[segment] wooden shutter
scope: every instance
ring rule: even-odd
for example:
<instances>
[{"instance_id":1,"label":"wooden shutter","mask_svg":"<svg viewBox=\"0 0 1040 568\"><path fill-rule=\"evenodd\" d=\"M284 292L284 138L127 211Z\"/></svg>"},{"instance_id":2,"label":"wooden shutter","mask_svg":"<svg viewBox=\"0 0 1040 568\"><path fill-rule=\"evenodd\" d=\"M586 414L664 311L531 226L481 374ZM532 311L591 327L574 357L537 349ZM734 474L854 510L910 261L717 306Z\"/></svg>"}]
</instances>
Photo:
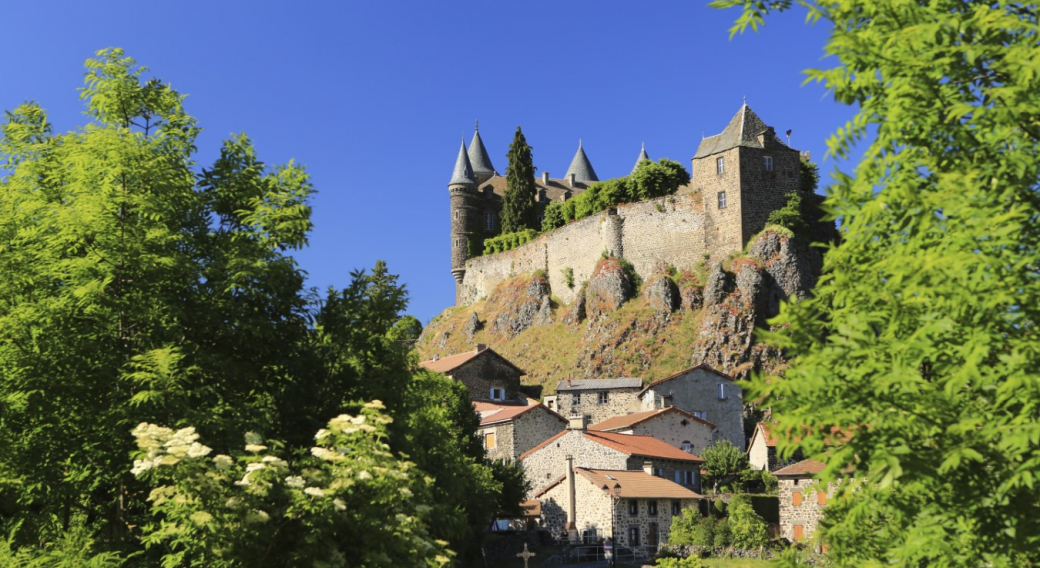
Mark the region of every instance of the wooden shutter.
<instances>
[{"instance_id":1,"label":"wooden shutter","mask_svg":"<svg viewBox=\"0 0 1040 568\"><path fill-rule=\"evenodd\" d=\"M802 492L792 492L792 505L796 507L801 506L802 502Z\"/></svg>"},{"instance_id":2,"label":"wooden shutter","mask_svg":"<svg viewBox=\"0 0 1040 568\"><path fill-rule=\"evenodd\" d=\"M800 525L794 525L793 530L793 534L794 542L801 542L804 538L804 526L799 524Z\"/></svg>"},{"instance_id":3,"label":"wooden shutter","mask_svg":"<svg viewBox=\"0 0 1040 568\"><path fill-rule=\"evenodd\" d=\"M827 503L827 493L824 491L818 491L817 496L818 506L825 506Z\"/></svg>"},{"instance_id":4,"label":"wooden shutter","mask_svg":"<svg viewBox=\"0 0 1040 568\"><path fill-rule=\"evenodd\" d=\"M485 434L485 449L492 449L496 448L496 436L494 432L489 432Z\"/></svg>"}]
</instances>

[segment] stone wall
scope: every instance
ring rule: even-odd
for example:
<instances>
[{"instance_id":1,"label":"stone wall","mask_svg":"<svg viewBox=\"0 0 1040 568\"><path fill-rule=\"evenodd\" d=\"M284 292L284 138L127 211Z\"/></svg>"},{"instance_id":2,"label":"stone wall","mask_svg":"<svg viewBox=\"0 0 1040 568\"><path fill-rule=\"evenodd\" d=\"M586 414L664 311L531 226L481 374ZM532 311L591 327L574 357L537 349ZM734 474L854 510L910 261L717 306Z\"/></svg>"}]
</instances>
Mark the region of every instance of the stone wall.
<instances>
[{"instance_id":1,"label":"stone wall","mask_svg":"<svg viewBox=\"0 0 1040 568\"><path fill-rule=\"evenodd\" d=\"M742 250L743 246L741 224L741 197L739 189L741 180L739 162L740 148L733 148L719 153L692 160L692 174L691 185L695 188L695 194L703 198L705 252L709 253L712 261L722 261L730 252ZM718 194L725 191L726 197L725 206L720 208ZM718 173L717 159L722 157L724 165L724 173Z\"/></svg>"},{"instance_id":2,"label":"stone wall","mask_svg":"<svg viewBox=\"0 0 1040 568\"><path fill-rule=\"evenodd\" d=\"M649 410L666 407L665 397L670 396L672 405L692 414L705 413L704 419L715 424L718 428L720 437L730 440L733 444L743 451L745 446L742 415L743 409L742 390L738 384L705 369L695 368L686 374L647 388L641 399L641 410ZM726 399L718 399L718 386L721 382L726 384Z\"/></svg>"},{"instance_id":3,"label":"stone wall","mask_svg":"<svg viewBox=\"0 0 1040 568\"><path fill-rule=\"evenodd\" d=\"M795 543L794 527L800 524L803 528L803 535L800 541L806 542L811 541L819 521L823 516L826 505L819 505L819 492L814 479L781 477L778 481L779 510L780 522L780 536ZM835 494L836 484L830 484L825 491L828 500ZM801 504L796 507L793 503L793 496L796 492L801 494Z\"/></svg>"},{"instance_id":4,"label":"stone wall","mask_svg":"<svg viewBox=\"0 0 1040 568\"><path fill-rule=\"evenodd\" d=\"M478 435L484 445L486 456L492 460L503 460L508 461L513 459L515 455L515 428L513 422L506 422L498 424L491 425L478 429ZM487 434L494 434L495 438L495 447L489 448L487 442Z\"/></svg>"},{"instance_id":5,"label":"stone wall","mask_svg":"<svg viewBox=\"0 0 1040 568\"><path fill-rule=\"evenodd\" d=\"M798 151L777 143L771 131L758 136L764 148L739 147L741 195L741 220L743 243L763 229L771 212L782 207L786 201L786 193L800 188L800 155ZM773 171L766 170L764 157L772 157Z\"/></svg>"},{"instance_id":6,"label":"stone wall","mask_svg":"<svg viewBox=\"0 0 1040 568\"><path fill-rule=\"evenodd\" d=\"M649 276L656 268L671 265L680 270L693 270L704 258L706 224L699 193L666 197L633 204L623 204L615 210L606 211L568 224L513 250L471 259L466 262L466 272L457 297L457 305L469 305L488 296L500 282L521 274L541 270L546 271L552 293L566 304L572 302L580 291L582 282L589 280L603 252L628 259L642 276ZM730 252L741 249L743 243L737 242L712 252L724 257ZM566 285L564 271L569 268L573 273L573 287ZM739 235L739 214L732 217Z\"/></svg>"},{"instance_id":7,"label":"stone wall","mask_svg":"<svg viewBox=\"0 0 1040 568\"><path fill-rule=\"evenodd\" d=\"M636 388L625 388L561 391L557 392L557 404L561 415L567 418L574 416L590 416L589 424L594 424L615 416L625 415L639 409L639 403L638 392L642 389ZM600 393L607 393L607 403L599 403ZM574 394L580 398L578 405L573 402Z\"/></svg>"},{"instance_id":8,"label":"stone wall","mask_svg":"<svg viewBox=\"0 0 1040 568\"><path fill-rule=\"evenodd\" d=\"M627 433L650 436L676 447L682 449L683 443L688 441L692 445L691 453L700 456L704 449L713 443L715 429L703 423L689 418L673 411L642 422L625 431ZM681 424L685 421L686 425Z\"/></svg>"},{"instance_id":9,"label":"stone wall","mask_svg":"<svg viewBox=\"0 0 1040 568\"><path fill-rule=\"evenodd\" d=\"M618 502L616 510L616 522L619 544L645 554L650 555L655 554L659 545L667 543L673 518L672 509L672 499L623 499ZM651 545L648 540L651 522L657 524L657 545ZM630 541L630 529L634 527L639 529L639 547L634 547ZM696 510L697 504L695 500L689 499L680 499L680 511L691 507ZM657 511L656 515L650 515L650 501L656 501ZM631 515L629 506L633 500L636 504L637 515Z\"/></svg>"},{"instance_id":10,"label":"stone wall","mask_svg":"<svg viewBox=\"0 0 1040 568\"><path fill-rule=\"evenodd\" d=\"M531 486L530 498L544 487L565 474L567 466L566 456L570 455L574 457L573 466L597 469L611 469L622 470L627 469L627 455L584 437L584 433L579 430L570 430L564 435L532 453L523 459L524 473Z\"/></svg>"},{"instance_id":11,"label":"stone wall","mask_svg":"<svg viewBox=\"0 0 1040 568\"><path fill-rule=\"evenodd\" d=\"M519 391L520 383L520 373L497 357L484 355L476 357L447 373L452 378L462 383L468 389L471 400L490 400L491 388L505 388L507 400L526 400Z\"/></svg>"},{"instance_id":12,"label":"stone wall","mask_svg":"<svg viewBox=\"0 0 1040 568\"><path fill-rule=\"evenodd\" d=\"M516 459L522 454L567 428L567 422L540 404L538 408L528 411L517 417L514 422L511 459Z\"/></svg>"}]
</instances>

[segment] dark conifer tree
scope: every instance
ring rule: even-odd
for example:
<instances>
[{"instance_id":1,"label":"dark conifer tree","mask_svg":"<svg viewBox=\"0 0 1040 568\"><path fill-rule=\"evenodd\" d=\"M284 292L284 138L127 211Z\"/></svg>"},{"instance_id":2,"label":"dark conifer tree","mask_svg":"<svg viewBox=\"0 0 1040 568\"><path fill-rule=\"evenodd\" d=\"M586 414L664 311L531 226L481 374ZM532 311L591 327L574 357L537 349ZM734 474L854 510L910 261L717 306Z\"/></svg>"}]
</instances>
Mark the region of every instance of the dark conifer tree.
<instances>
[{"instance_id":1,"label":"dark conifer tree","mask_svg":"<svg viewBox=\"0 0 1040 568\"><path fill-rule=\"evenodd\" d=\"M507 190L503 200L503 207L501 217L502 232L507 233L531 229L539 230L535 198L535 169L533 165L532 148L528 145L519 125L507 155L508 162L507 173Z\"/></svg>"}]
</instances>

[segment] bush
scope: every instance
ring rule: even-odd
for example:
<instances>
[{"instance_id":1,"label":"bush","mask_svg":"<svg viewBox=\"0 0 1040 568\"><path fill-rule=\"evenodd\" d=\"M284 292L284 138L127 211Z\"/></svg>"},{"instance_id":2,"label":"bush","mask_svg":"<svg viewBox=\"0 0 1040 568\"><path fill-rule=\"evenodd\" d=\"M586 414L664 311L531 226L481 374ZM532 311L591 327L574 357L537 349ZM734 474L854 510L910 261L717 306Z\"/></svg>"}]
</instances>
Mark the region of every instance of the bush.
<instances>
[{"instance_id":1,"label":"bush","mask_svg":"<svg viewBox=\"0 0 1040 568\"><path fill-rule=\"evenodd\" d=\"M538 236L538 232L531 229L525 229L525 230L512 233L503 234L489 239L485 239L483 253L490 254L507 251L527 243Z\"/></svg>"},{"instance_id":2,"label":"bush","mask_svg":"<svg viewBox=\"0 0 1040 568\"><path fill-rule=\"evenodd\" d=\"M562 226L566 223L567 219L564 215L564 203L555 201L545 207L542 225L542 231L546 232Z\"/></svg>"},{"instance_id":3,"label":"bush","mask_svg":"<svg viewBox=\"0 0 1040 568\"><path fill-rule=\"evenodd\" d=\"M703 565L701 559L691 556L684 558L658 558L655 565L659 568L702 568Z\"/></svg>"},{"instance_id":4,"label":"bush","mask_svg":"<svg viewBox=\"0 0 1040 568\"><path fill-rule=\"evenodd\" d=\"M729 519L724 518L717 521L714 525L713 546L718 547L728 547L732 542L732 533Z\"/></svg>"},{"instance_id":5,"label":"bush","mask_svg":"<svg viewBox=\"0 0 1040 568\"><path fill-rule=\"evenodd\" d=\"M753 509L750 497L746 495L734 495L730 503L730 515L728 525L731 535L731 541L734 546L746 549L758 548L767 544L768 540L766 523Z\"/></svg>"}]
</instances>

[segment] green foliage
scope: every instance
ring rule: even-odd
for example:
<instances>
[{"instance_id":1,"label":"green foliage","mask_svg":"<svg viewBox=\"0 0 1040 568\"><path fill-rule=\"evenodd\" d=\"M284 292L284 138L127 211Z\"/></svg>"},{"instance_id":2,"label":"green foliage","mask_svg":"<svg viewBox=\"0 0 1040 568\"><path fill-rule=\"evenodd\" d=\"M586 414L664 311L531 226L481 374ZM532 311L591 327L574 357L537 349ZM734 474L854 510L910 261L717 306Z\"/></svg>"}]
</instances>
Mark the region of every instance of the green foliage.
<instances>
[{"instance_id":1,"label":"green foliage","mask_svg":"<svg viewBox=\"0 0 1040 568\"><path fill-rule=\"evenodd\" d=\"M690 182L690 175L684 167L677 162L661 158L657 163L647 160L641 161L633 172L628 176L630 197L627 201L640 201L674 194L678 188Z\"/></svg>"},{"instance_id":2,"label":"green foliage","mask_svg":"<svg viewBox=\"0 0 1040 568\"><path fill-rule=\"evenodd\" d=\"M815 193L818 188L819 176L819 165L806 159L800 160L800 190L803 195L811 195Z\"/></svg>"},{"instance_id":3,"label":"green foliage","mask_svg":"<svg viewBox=\"0 0 1040 568\"><path fill-rule=\"evenodd\" d=\"M669 539L669 543L680 545L713 546L716 520L713 515L700 516L695 509L685 509L680 517L673 518Z\"/></svg>"},{"instance_id":4,"label":"green foliage","mask_svg":"<svg viewBox=\"0 0 1040 568\"><path fill-rule=\"evenodd\" d=\"M574 273L572 267L564 267L562 270L562 274L566 285L573 290L574 287Z\"/></svg>"},{"instance_id":5,"label":"green foliage","mask_svg":"<svg viewBox=\"0 0 1040 568\"><path fill-rule=\"evenodd\" d=\"M564 202L553 201L547 205L544 211L543 219L541 228L542 232L547 232L566 224L567 220L564 216Z\"/></svg>"},{"instance_id":6,"label":"green foliage","mask_svg":"<svg viewBox=\"0 0 1040 568\"><path fill-rule=\"evenodd\" d=\"M742 452L731 441L723 439L716 442L704 450L701 456L705 461L704 468L707 472L705 481L712 486L714 492L726 489L734 481L740 478L741 474L749 467L746 453Z\"/></svg>"},{"instance_id":7,"label":"green foliage","mask_svg":"<svg viewBox=\"0 0 1040 568\"><path fill-rule=\"evenodd\" d=\"M732 543L732 532L729 519L727 518L721 518L714 522L712 546L720 548L730 546Z\"/></svg>"},{"instance_id":8,"label":"green foliage","mask_svg":"<svg viewBox=\"0 0 1040 568\"><path fill-rule=\"evenodd\" d=\"M729 511L729 524L733 546L740 548L751 549L766 545L768 541L767 527L766 523L754 510L749 495L733 495L730 502Z\"/></svg>"},{"instance_id":9,"label":"green foliage","mask_svg":"<svg viewBox=\"0 0 1040 568\"><path fill-rule=\"evenodd\" d=\"M422 332L423 328L422 324L415 316L409 315L405 315L396 321L388 332L387 336L390 340L410 347L417 341Z\"/></svg>"},{"instance_id":10,"label":"green foliage","mask_svg":"<svg viewBox=\"0 0 1040 568\"><path fill-rule=\"evenodd\" d=\"M501 229L504 234L538 229L538 222L534 176L536 171L533 162L532 151L519 126L507 154L508 163L506 175L507 181L507 190L503 198L503 207L501 213Z\"/></svg>"},{"instance_id":11,"label":"green foliage","mask_svg":"<svg viewBox=\"0 0 1040 568\"><path fill-rule=\"evenodd\" d=\"M539 235L537 231L530 229L526 229L516 232L506 233L484 240L484 254L491 254L511 250L529 242Z\"/></svg>"},{"instance_id":12,"label":"green foliage","mask_svg":"<svg viewBox=\"0 0 1040 568\"><path fill-rule=\"evenodd\" d=\"M784 228L796 235L804 233L807 227L806 219L803 210L804 209L802 195L796 191L792 191L785 194L786 202L784 206L771 212L768 217L767 223Z\"/></svg>"},{"instance_id":13,"label":"green foliage","mask_svg":"<svg viewBox=\"0 0 1040 568\"><path fill-rule=\"evenodd\" d=\"M658 558L654 564L659 568L703 568L703 563L701 559L697 557L690 556L685 558Z\"/></svg>"},{"instance_id":14,"label":"green foliage","mask_svg":"<svg viewBox=\"0 0 1040 568\"><path fill-rule=\"evenodd\" d=\"M827 250L824 273L810 300L786 306L766 340L794 356L785 377L755 377L746 394L772 408L785 454L797 448L827 464L820 477L824 482L837 480L846 466L863 487L830 504L822 531L835 566L1024 567L1040 563L1040 493L1036 487L1040 458L1040 282L1035 268L1040 261L1040 225L1037 221L1040 141L1040 75L1035 70L1039 10L1035 3L838 1L805 3L811 20L824 19L831 34L824 50L835 58L835 66L807 72L841 102L858 107L857 115L828 141L831 154L843 157L869 132L877 132L852 174L838 173L823 206L830 218L841 219L842 241ZM745 8L733 31L761 25L768 10L789 8L791 2L726 1ZM833 439L834 425L851 432L851 438Z\"/></svg>"},{"instance_id":15,"label":"green foliage","mask_svg":"<svg viewBox=\"0 0 1040 568\"><path fill-rule=\"evenodd\" d=\"M87 531L80 529L74 529L60 535L55 542L48 543L38 548L26 546L20 547L16 546L13 536L0 540L0 566L7 568L120 568L127 559L113 552L96 552L93 540L87 535Z\"/></svg>"}]
</instances>

